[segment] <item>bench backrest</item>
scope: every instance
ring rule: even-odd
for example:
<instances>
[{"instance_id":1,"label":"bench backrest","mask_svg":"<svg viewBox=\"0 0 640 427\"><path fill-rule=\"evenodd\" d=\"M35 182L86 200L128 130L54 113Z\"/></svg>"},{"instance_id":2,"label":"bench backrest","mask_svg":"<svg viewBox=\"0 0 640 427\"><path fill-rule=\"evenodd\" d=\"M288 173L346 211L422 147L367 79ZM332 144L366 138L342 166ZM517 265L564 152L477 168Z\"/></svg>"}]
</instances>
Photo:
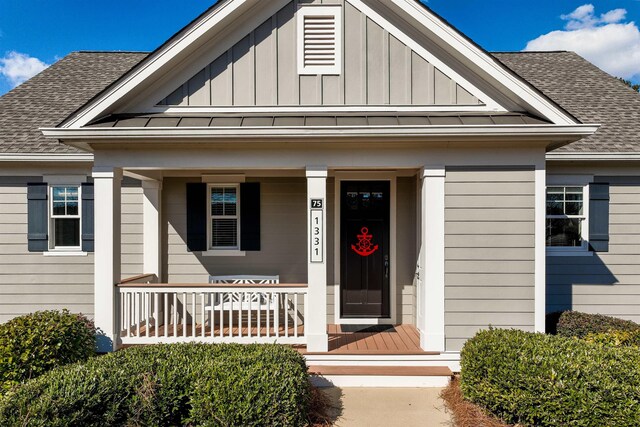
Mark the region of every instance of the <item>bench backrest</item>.
<instances>
[{"instance_id":1,"label":"bench backrest","mask_svg":"<svg viewBox=\"0 0 640 427\"><path fill-rule=\"evenodd\" d=\"M227 275L223 276L210 276L209 281L210 284L226 284L249 285L262 285L279 284L280 282L279 275Z\"/></svg>"}]
</instances>

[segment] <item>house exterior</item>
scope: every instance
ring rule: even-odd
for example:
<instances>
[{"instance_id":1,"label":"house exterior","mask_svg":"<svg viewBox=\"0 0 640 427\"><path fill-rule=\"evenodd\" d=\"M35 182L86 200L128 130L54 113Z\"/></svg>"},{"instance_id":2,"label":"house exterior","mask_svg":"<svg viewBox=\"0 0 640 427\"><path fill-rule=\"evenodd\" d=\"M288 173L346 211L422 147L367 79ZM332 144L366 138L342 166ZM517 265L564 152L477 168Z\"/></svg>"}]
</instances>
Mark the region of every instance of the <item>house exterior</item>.
<instances>
[{"instance_id":1,"label":"house exterior","mask_svg":"<svg viewBox=\"0 0 640 427\"><path fill-rule=\"evenodd\" d=\"M573 309L640 320L640 162L640 96L572 52L489 54L416 0L221 0L152 53L74 52L0 99L0 322L36 310L66 308L91 315L101 330L100 349L108 352L122 345L188 341L225 342L275 342L304 346L313 362L339 363L329 357L334 334L376 325L404 325L398 332L421 353L406 351L410 346L370 336L367 345L380 347L351 362L410 363L456 367L463 342L488 325L544 332L546 312Z\"/></svg>"}]
</instances>

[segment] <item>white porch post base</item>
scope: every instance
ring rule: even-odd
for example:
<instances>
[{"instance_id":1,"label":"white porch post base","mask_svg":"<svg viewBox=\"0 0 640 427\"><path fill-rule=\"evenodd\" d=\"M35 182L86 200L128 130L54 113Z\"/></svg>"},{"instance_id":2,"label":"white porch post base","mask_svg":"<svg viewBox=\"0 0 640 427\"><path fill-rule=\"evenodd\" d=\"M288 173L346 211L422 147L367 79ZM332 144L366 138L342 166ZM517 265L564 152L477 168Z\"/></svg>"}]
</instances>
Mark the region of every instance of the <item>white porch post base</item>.
<instances>
[{"instance_id":1,"label":"white porch post base","mask_svg":"<svg viewBox=\"0 0 640 427\"><path fill-rule=\"evenodd\" d=\"M116 350L119 344L117 290L115 286L121 279L121 189L122 170L115 168L93 168L95 207L95 236L94 287L95 325L101 331L97 337L97 352L110 352Z\"/></svg>"},{"instance_id":2,"label":"white porch post base","mask_svg":"<svg viewBox=\"0 0 640 427\"><path fill-rule=\"evenodd\" d=\"M312 352L328 352L327 315L327 274L326 233L326 207L327 167L318 168L307 168L306 174L307 178L307 217L308 243L307 247L308 253L308 293L305 308L305 333L307 340L307 351ZM321 236L313 236L312 219L311 215L312 199L323 200L322 208L317 210L322 210ZM321 262L317 257L313 262L311 251L313 237L318 237L322 239L322 253Z\"/></svg>"},{"instance_id":3,"label":"white porch post base","mask_svg":"<svg viewBox=\"0 0 640 427\"><path fill-rule=\"evenodd\" d=\"M420 345L423 350L428 351L434 351L441 352L445 351L445 334L428 334L421 330L419 334L420 336Z\"/></svg>"},{"instance_id":4,"label":"white porch post base","mask_svg":"<svg viewBox=\"0 0 640 427\"><path fill-rule=\"evenodd\" d=\"M422 272L421 283L422 289L420 302L423 311L422 322L417 326L420 331L421 347L424 351L445 352L445 191L445 169L443 165L434 167L425 167L422 174L423 180L422 184L421 229L422 250L420 263Z\"/></svg>"}]
</instances>

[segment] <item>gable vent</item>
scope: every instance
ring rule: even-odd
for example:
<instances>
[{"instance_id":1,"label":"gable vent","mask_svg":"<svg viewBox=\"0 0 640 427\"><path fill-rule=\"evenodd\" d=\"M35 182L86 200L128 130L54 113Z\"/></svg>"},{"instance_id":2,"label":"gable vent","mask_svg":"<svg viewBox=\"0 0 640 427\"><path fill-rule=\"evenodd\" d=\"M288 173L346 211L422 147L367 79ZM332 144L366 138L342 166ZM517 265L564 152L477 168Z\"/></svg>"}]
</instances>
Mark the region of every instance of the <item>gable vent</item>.
<instances>
[{"instance_id":1,"label":"gable vent","mask_svg":"<svg viewBox=\"0 0 640 427\"><path fill-rule=\"evenodd\" d=\"M324 66L331 67L335 66L336 56L336 21L335 16L304 16L304 66Z\"/></svg>"},{"instance_id":2,"label":"gable vent","mask_svg":"<svg viewBox=\"0 0 640 427\"><path fill-rule=\"evenodd\" d=\"M300 74L341 74L341 7L314 7L304 7L299 10L299 36L298 40L299 70Z\"/></svg>"}]
</instances>

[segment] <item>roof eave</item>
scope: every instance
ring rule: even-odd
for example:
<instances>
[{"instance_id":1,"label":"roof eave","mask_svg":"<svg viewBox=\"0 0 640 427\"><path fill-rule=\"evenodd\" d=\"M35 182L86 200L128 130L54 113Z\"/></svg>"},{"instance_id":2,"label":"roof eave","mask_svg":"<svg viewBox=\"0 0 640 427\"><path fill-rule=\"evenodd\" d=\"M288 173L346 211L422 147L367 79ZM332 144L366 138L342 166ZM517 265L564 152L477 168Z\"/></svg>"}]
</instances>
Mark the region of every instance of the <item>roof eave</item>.
<instances>
[{"instance_id":1,"label":"roof eave","mask_svg":"<svg viewBox=\"0 0 640 427\"><path fill-rule=\"evenodd\" d=\"M67 142L76 140L95 141L134 140L138 142L164 140L217 141L246 139L270 141L274 139L309 139L322 138L345 139L366 137L372 140L405 139L469 139L490 137L505 139L538 139L542 140L572 142L593 134L598 130L599 126L594 124L556 125L481 125L455 126L451 125L409 126L334 126L274 127L215 127L155 128L141 127L61 129L62 128L46 128L40 129L45 137L58 139Z\"/></svg>"}]
</instances>

